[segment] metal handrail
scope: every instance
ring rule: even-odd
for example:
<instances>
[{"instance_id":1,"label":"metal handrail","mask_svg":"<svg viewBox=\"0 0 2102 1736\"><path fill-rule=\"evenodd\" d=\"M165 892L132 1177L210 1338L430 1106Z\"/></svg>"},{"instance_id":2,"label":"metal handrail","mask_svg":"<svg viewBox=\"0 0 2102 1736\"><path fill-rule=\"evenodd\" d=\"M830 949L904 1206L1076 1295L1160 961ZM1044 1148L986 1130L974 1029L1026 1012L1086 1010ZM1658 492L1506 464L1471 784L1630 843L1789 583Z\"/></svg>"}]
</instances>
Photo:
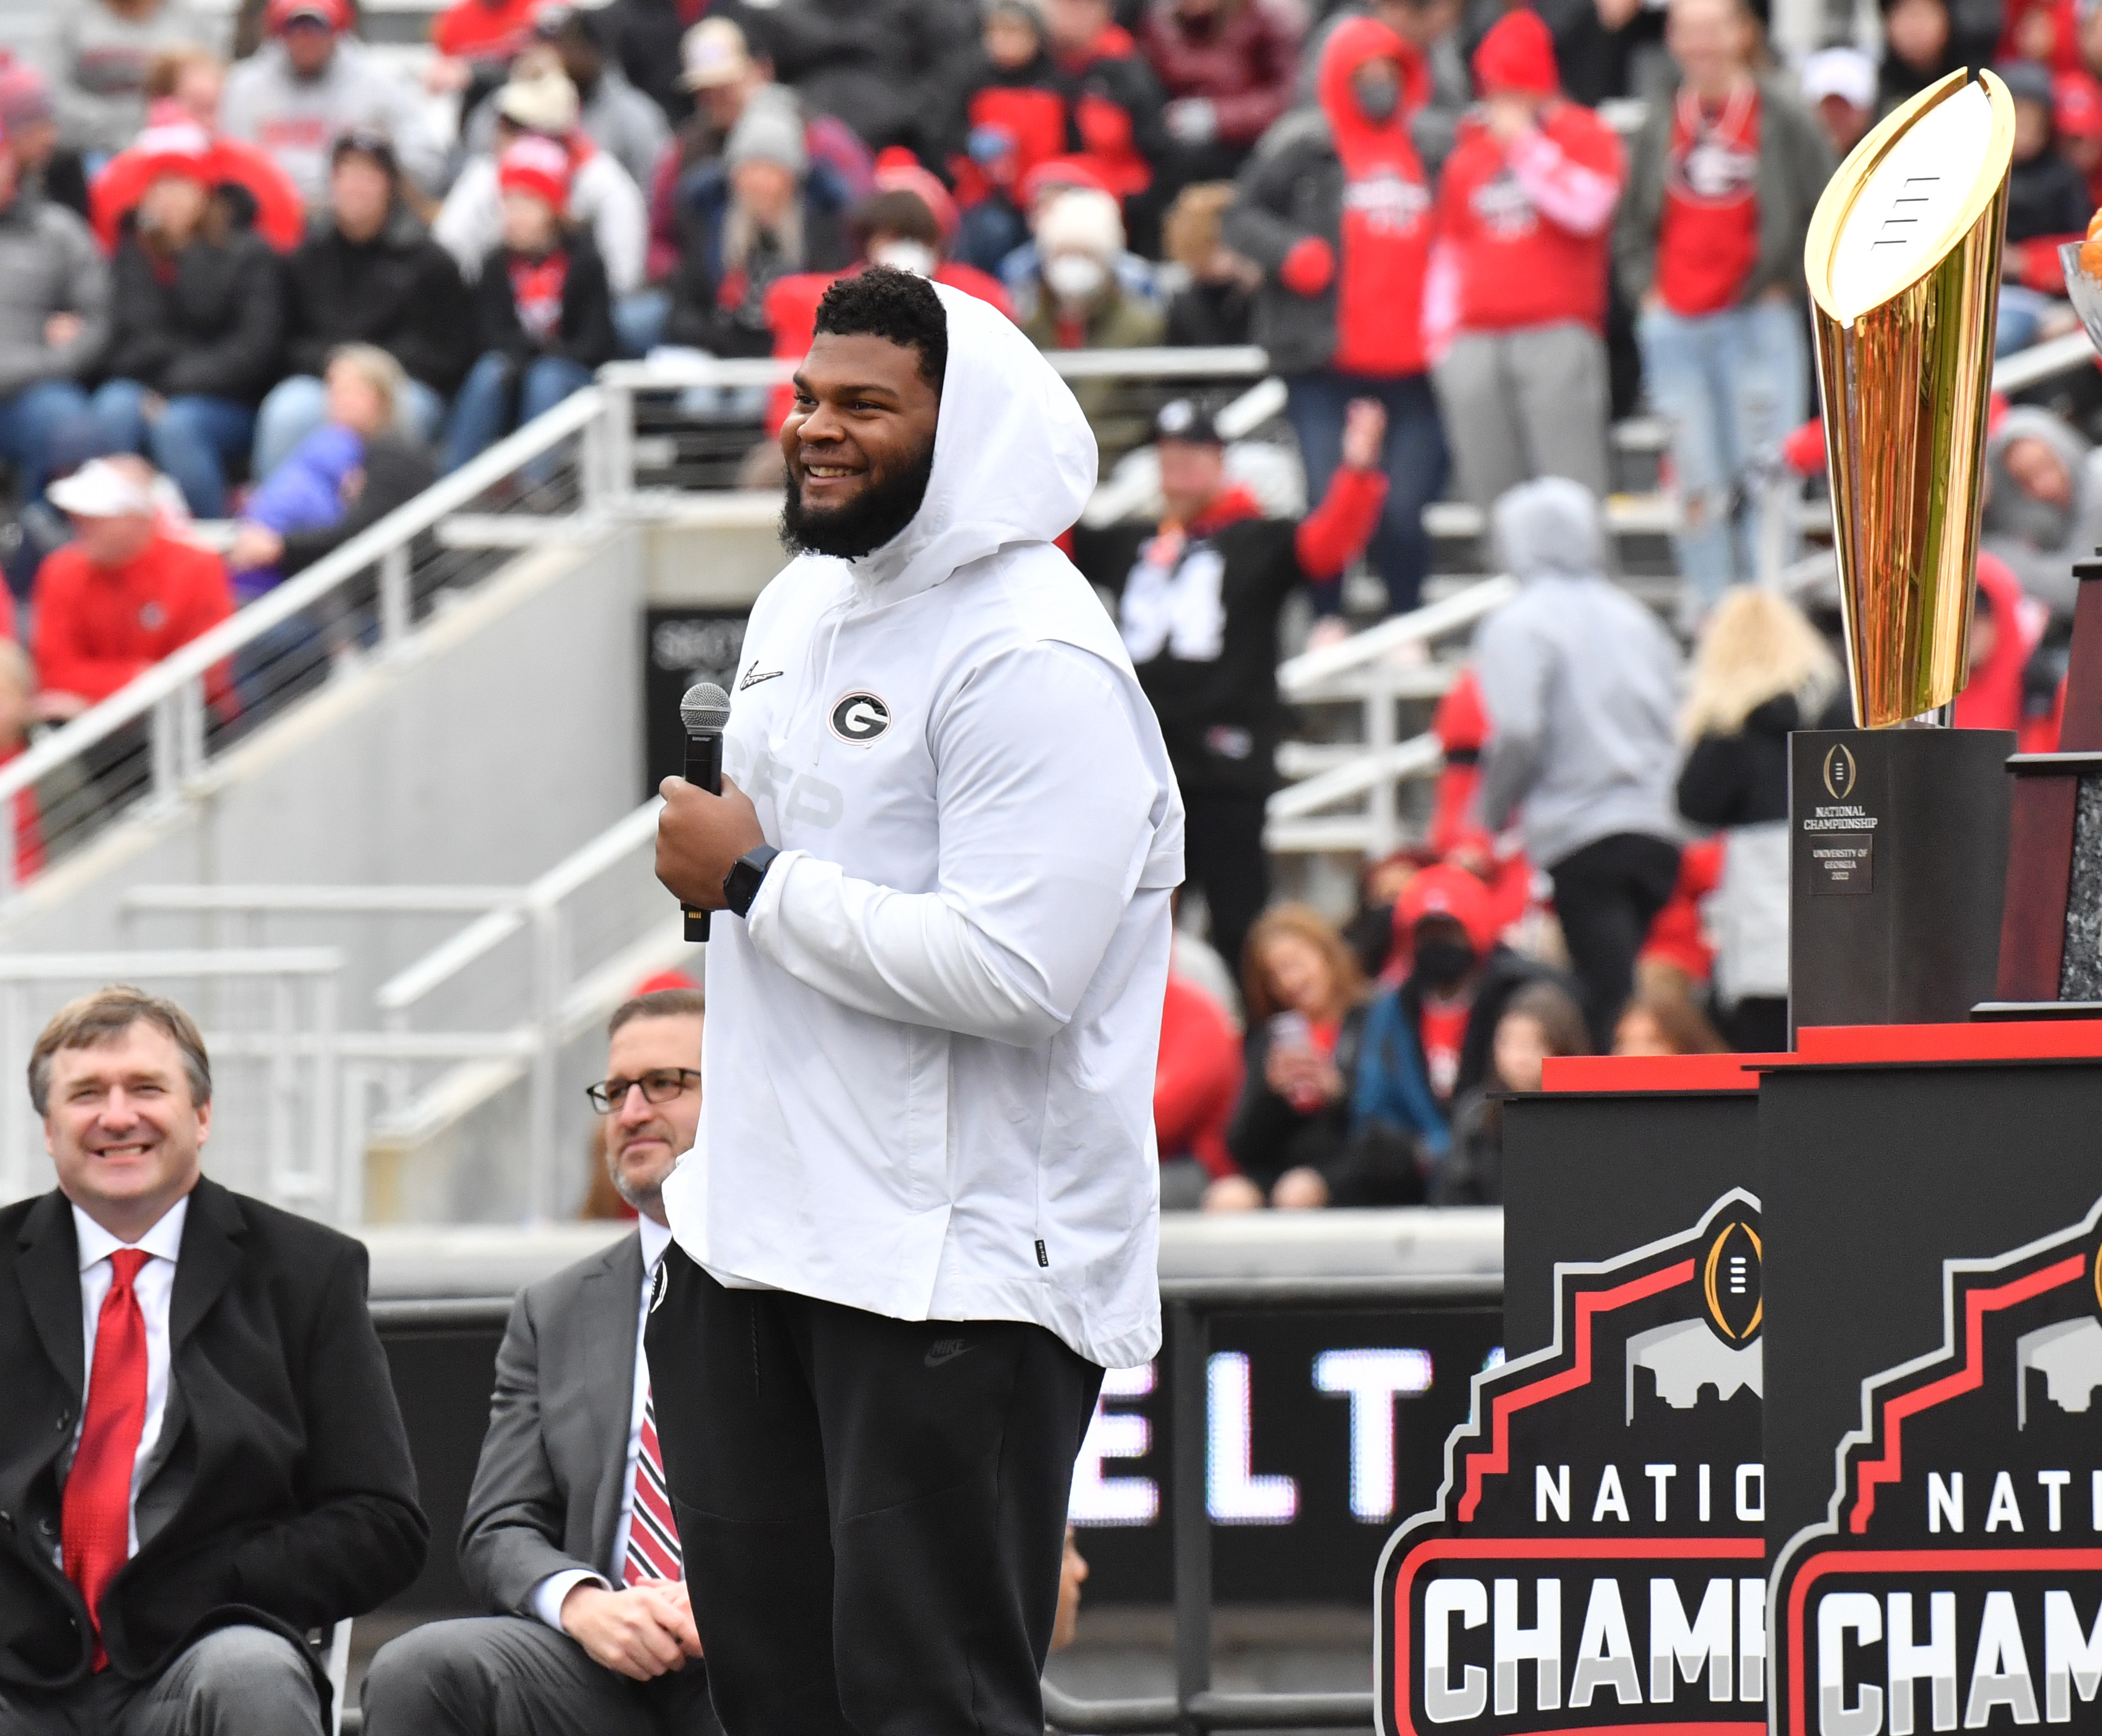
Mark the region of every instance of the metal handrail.
<instances>
[{"instance_id":1,"label":"metal handrail","mask_svg":"<svg viewBox=\"0 0 2102 1736\"><path fill-rule=\"evenodd\" d=\"M401 1014L521 929L534 913L548 908L574 893L654 835L661 799L652 798L514 894L511 901L472 923L389 978L375 994L375 1006L384 1014Z\"/></svg>"},{"instance_id":2,"label":"metal handrail","mask_svg":"<svg viewBox=\"0 0 2102 1736\"><path fill-rule=\"evenodd\" d=\"M1483 580L1452 596L1382 622L1337 644L1302 653L1279 666L1278 680L1280 691L1288 700L1304 699L1328 680L1374 665L1403 647L1423 644L1475 624L1517 594L1517 582L1506 574Z\"/></svg>"},{"instance_id":3,"label":"metal handrail","mask_svg":"<svg viewBox=\"0 0 2102 1736\"><path fill-rule=\"evenodd\" d=\"M15 797L129 724L167 706L155 720L156 735L188 711L187 728L201 740L203 724L202 686L214 668L379 565L386 584L386 559L434 528L440 520L601 417L605 404L596 388L586 388L514 432L322 559L175 652L0 769L0 827L11 826ZM0 892L12 884L15 851L0 848ZM399 609L383 607L383 620L406 624L406 598ZM181 750L171 742L155 751L181 764ZM193 689L201 702L185 707L180 702Z\"/></svg>"}]
</instances>

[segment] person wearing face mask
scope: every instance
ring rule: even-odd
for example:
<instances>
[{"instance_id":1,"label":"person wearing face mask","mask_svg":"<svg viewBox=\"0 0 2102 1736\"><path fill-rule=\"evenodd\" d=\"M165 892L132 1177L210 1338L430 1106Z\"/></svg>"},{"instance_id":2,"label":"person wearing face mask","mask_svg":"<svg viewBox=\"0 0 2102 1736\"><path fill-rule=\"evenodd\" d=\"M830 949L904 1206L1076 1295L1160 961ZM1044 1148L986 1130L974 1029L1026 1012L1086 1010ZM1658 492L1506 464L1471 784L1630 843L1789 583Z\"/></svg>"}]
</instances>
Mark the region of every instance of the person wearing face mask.
<instances>
[{"instance_id":1,"label":"person wearing face mask","mask_svg":"<svg viewBox=\"0 0 2102 1736\"><path fill-rule=\"evenodd\" d=\"M1482 1084L1490 1065L1493 1034L1511 998L1532 982L1559 981L1558 973L1500 942L1501 923L1493 893L1475 874L1451 863L1439 863L1415 874L1397 897L1393 919L1396 946L1410 961L1402 982L1373 1003L1367 1036L1368 1064L1399 1073L1412 1065L1421 1070L1436 1107L1448 1115L1461 1099Z\"/></svg>"},{"instance_id":2,"label":"person wearing face mask","mask_svg":"<svg viewBox=\"0 0 2102 1736\"><path fill-rule=\"evenodd\" d=\"M2062 617L2070 617L2077 591L2071 565L2102 544L2102 455L2062 418L2042 408L2023 406L2007 410L1989 436L1986 459L1988 494L1982 516L1980 546L2011 568L2024 591Z\"/></svg>"},{"instance_id":3,"label":"person wearing face mask","mask_svg":"<svg viewBox=\"0 0 2102 1736\"><path fill-rule=\"evenodd\" d=\"M1337 26L1322 52L1319 112L1285 122L1241 172L1237 199L1223 221L1225 242L1262 268L1253 332L1288 387L1288 416L1298 441L1310 498L1319 498L1341 459L1346 405L1353 397L1377 399L1387 414L1384 464L1390 486L1381 524L1368 551L1396 613L1414 607L1430 557L1422 509L1442 492L1447 454L1428 372L1421 314L1432 231L1430 191L1407 125L1407 112L1423 100L1428 84L1421 52L1383 23L1358 16Z\"/></svg>"},{"instance_id":4,"label":"person wearing face mask","mask_svg":"<svg viewBox=\"0 0 2102 1736\"><path fill-rule=\"evenodd\" d=\"M1035 309L1023 321L1023 330L1040 349L1117 349L1158 345L1165 329L1161 308L1129 295L1114 268L1124 248L1124 233L1116 199L1106 193L1075 188L1058 196L1037 224L1039 294ZM1075 383L1075 392L1103 446L1115 451L1142 441L1147 427L1142 418L1107 416L1115 383L1102 379Z\"/></svg>"},{"instance_id":5,"label":"person wearing face mask","mask_svg":"<svg viewBox=\"0 0 2102 1736\"><path fill-rule=\"evenodd\" d=\"M1013 317L1010 299L996 277L945 255L959 225L956 203L938 179L911 159L909 153L893 150L876 172L878 191L857 209L852 222L860 259L848 272L807 272L781 279L768 291L765 309L776 358L794 361L806 354L812 341L818 304L826 290L841 276L875 265L900 270L962 290ZM776 434L792 409L793 389L785 381L773 394L766 423Z\"/></svg>"}]
</instances>

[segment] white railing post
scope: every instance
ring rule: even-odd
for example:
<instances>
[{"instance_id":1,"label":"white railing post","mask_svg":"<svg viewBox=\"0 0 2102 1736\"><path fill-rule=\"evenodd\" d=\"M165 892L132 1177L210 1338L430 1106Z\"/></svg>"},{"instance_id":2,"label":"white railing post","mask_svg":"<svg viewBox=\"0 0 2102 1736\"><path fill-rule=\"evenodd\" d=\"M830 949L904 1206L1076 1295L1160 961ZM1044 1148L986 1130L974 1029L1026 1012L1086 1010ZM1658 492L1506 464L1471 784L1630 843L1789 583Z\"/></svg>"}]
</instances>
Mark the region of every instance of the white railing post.
<instances>
[{"instance_id":1,"label":"white railing post","mask_svg":"<svg viewBox=\"0 0 2102 1736\"><path fill-rule=\"evenodd\" d=\"M338 1225L351 1229L363 1220L361 1154L335 1147L338 1118L336 1106L342 1083L338 1038L337 977L330 973L315 976L313 985L313 1038L309 1118L309 1137L317 1208L331 1212Z\"/></svg>"},{"instance_id":2,"label":"white railing post","mask_svg":"<svg viewBox=\"0 0 2102 1736\"><path fill-rule=\"evenodd\" d=\"M379 627L383 653L398 652L410 631L411 617L410 544L404 542L389 549L381 558L379 566Z\"/></svg>"},{"instance_id":3,"label":"white railing post","mask_svg":"<svg viewBox=\"0 0 2102 1736\"><path fill-rule=\"evenodd\" d=\"M599 428L604 473L602 486L606 504L617 507L632 498L636 490L634 428L634 394L625 383L614 383L604 388L601 414L590 426Z\"/></svg>"},{"instance_id":4,"label":"white railing post","mask_svg":"<svg viewBox=\"0 0 2102 1736\"><path fill-rule=\"evenodd\" d=\"M181 777L180 720L178 704L179 689L163 695L153 703L149 719L152 797L157 804L174 801L179 793Z\"/></svg>"},{"instance_id":5,"label":"white railing post","mask_svg":"<svg viewBox=\"0 0 2102 1736\"><path fill-rule=\"evenodd\" d=\"M534 1221L544 1221L551 1216L556 1195L556 1167L558 1159L557 1091L561 1040L561 1006L562 993L561 917L559 898L548 898L539 904L532 913L533 958L532 978L535 1042L531 1070L529 1106L529 1215Z\"/></svg>"},{"instance_id":6,"label":"white railing post","mask_svg":"<svg viewBox=\"0 0 2102 1736\"><path fill-rule=\"evenodd\" d=\"M1393 664L1383 658L1370 665L1367 671L1368 688L1365 701L1364 728L1368 754L1385 759L1396 743L1396 696ZM1390 775L1381 775L1368 790L1367 812L1370 845L1368 861L1379 861L1392 852L1399 839L1395 779Z\"/></svg>"}]
</instances>

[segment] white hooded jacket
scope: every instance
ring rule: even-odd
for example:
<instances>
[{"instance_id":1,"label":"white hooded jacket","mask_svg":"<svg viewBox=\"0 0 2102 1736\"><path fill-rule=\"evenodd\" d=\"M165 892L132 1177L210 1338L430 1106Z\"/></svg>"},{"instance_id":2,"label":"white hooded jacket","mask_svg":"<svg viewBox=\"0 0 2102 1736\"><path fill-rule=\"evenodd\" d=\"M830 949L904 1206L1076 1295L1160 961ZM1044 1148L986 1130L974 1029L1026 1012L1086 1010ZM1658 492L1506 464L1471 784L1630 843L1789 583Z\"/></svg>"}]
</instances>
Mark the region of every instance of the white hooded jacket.
<instances>
[{"instance_id":1,"label":"white hooded jacket","mask_svg":"<svg viewBox=\"0 0 2102 1736\"><path fill-rule=\"evenodd\" d=\"M686 1251L726 1285L786 1289L895 1318L1035 1321L1098 1364L1135 1366L1159 1348L1157 1163L1151 1105L1170 943L1169 896L1182 875L1182 809L1160 733L1112 621L1052 540L1075 520L1097 476L1095 441L1071 392L1009 321L974 298L944 289L950 346L930 480L920 512L897 538L858 561L803 555L772 581L752 613L725 742L725 771L754 800L767 840L781 848L746 921L718 914L707 955L703 1114L698 1140L663 1189L672 1229Z\"/></svg>"}]
</instances>

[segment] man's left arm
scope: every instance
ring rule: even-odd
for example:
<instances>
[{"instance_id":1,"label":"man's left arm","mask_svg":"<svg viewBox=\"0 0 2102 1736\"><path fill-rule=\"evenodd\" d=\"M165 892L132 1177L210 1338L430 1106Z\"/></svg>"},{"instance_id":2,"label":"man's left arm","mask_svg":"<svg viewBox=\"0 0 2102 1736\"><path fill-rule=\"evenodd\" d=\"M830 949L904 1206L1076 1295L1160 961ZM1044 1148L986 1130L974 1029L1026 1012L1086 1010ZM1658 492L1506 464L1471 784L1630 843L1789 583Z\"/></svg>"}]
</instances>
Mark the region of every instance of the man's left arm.
<instances>
[{"instance_id":1,"label":"man's left arm","mask_svg":"<svg viewBox=\"0 0 2102 1736\"><path fill-rule=\"evenodd\" d=\"M761 954L801 982L853 1008L880 1016L1027 1047L1049 1039L1071 1018L1124 913L1143 868L1166 790L1146 765L1126 694L1106 665L1084 650L1046 642L1004 654L977 670L932 725L941 844L937 889L912 894L880 886L799 849L776 857L748 914L752 941ZM720 907L721 893L705 884L719 866L712 857L696 874L679 842L680 807L712 799L670 781L673 805L660 825L659 875L676 893Z\"/></svg>"},{"instance_id":2,"label":"man's left arm","mask_svg":"<svg viewBox=\"0 0 2102 1736\"><path fill-rule=\"evenodd\" d=\"M306 1450L295 1481L304 1511L248 1539L235 1550L232 1561L235 1600L264 1610L302 1629L368 1611L410 1585L423 1566L430 1528L417 1504L415 1474L386 1360L367 1311L366 1251L353 1244L338 1255L290 1375L302 1407Z\"/></svg>"}]
</instances>

